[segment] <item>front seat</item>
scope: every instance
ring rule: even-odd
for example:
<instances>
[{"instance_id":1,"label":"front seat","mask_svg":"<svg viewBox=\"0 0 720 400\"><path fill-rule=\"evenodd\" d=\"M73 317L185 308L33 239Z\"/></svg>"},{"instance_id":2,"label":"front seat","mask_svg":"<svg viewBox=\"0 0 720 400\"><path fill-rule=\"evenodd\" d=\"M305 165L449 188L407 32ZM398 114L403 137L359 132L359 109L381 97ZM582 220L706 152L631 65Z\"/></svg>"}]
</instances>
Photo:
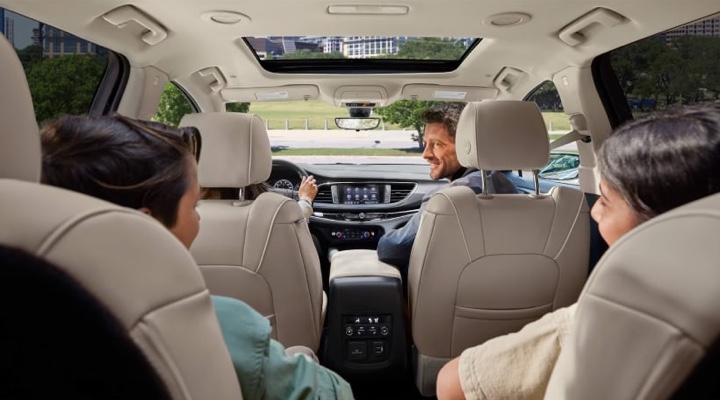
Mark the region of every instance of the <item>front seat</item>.
<instances>
[{"instance_id":1,"label":"front seat","mask_svg":"<svg viewBox=\"0 0 720 400\"><path fill-rule=\"evenodd\" d=\"M243 397L202 277L191 256L168 230L147 215L77 193L38 184L41 163L39 137L30 95L22 67L13 49L4 37L0 37L0 118L3 124L0 136L0 281L3 285L0 296L0 398L114 398L237 399Z\"/></svg>"},{"instance_id":2,"label":"front seat","mask_svg":"<svg viewBox=\"0 0 720 400\"><path fill-rule=\"evenodd\" d=\"M720 398L720 384L717 379L717 372L720 368L720 248L720 193L675 209L651 220L628 233L606 252L593 272L579 299L575 317L575 324L554 368L545 397L552 400L565 399L703 399Z\"/></svg>"},{"instance_id":3,"label":"front seat","mask_svg":"<svg viewBox=\"0 0 720 400\"><path fill-rule=\"evenodd\" d=\"M475 194L469 187L454 187L441 190L432 196L425 207L410 258L408 280L409 308L414 349L415 382L423 395L434 395L437 372L442 366L465 349L497 336L513 332L546 313L575 302L586 279L589 253L589 212L582 191L558 185L547 194ZM546 165L549 157L549 141L541 113L535 103L519 101L485 101L469 103L464 109L459 120L456 137L456 150L460 164L487 172L493 170L536 170Z\"/></svg>"},{"instance_id":4,"label":"front seat","mask_svg":"<svg viewBox=\"0 0 720 400\"><path fill-rule=\"evenodd\" d=\"M203 146L199 164L199 183L204 188L236 188L239 196L234 199L202 200L197 208L201 218L200 231L190 250L201 269L207 285L212 293L242 300L269 319L272 327L272 336L286 346L304 345L318 352L326 307L326 297L322 287L320 261L305 219L299 206L293 199L271 192L263 193L253 201L240 199L240 189L252 184L264 183L269 177L272 167L272 156L267 132L260 118L252 114L217 112L186 114L179 125L197 127L202 136Z\"/></svg>"}]
</instances>

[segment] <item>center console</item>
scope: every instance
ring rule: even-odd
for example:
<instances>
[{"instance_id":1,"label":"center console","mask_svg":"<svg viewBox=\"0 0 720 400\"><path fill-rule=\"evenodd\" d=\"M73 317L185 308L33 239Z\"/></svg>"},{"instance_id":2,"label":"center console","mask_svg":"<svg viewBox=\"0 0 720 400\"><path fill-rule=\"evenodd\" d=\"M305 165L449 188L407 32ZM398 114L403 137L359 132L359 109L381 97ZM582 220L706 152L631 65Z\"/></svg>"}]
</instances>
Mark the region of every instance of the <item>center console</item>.
<instances>
[{"instance_id":1,"label":"center console","mask_svg":"<svg viewBox=\"0 0 720 400\"><path fill-rule=\"evenodd\" d=\"M376 252L372 250L344 250L334 254L331 261L327 322L327 330L322 354L323 364L337 372L352 384L378 383L378 381L402 379L407 370L407 343L403 302L402 284L399 271L394 267L378 261Z\"/></svg>"}]
</instances>

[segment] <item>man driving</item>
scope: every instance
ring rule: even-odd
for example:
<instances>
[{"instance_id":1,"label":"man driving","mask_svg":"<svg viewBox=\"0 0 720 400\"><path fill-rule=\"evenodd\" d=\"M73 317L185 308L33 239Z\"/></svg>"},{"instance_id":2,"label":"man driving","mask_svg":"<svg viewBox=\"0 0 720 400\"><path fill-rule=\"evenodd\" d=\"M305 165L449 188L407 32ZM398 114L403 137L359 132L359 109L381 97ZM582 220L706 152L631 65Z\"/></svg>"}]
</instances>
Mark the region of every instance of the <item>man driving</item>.
<instances>
[{"instance_id":1,"label":"man driving","mask_svg":"<svg viewBox=\"0 0 720 400\"><path fill-rule=\"evenodd\" d=\"M470 187L477 194L482 193L482 172L476 169L463 167L458 161L455 148L455 138L459 117L466 103L446 103L423 111L422 118L425 123L423 157L430 165L430 177L434 180L447 179L449 183L424 196L419 211L402 227L387 231L379 240L377 250L379 260L399 268L402 276L403 285L407 280L407 271L411 251L419 226L421 214L426 203L435 191L449 187L461 185ZM516 193L516 186L502 172L491 172L488 178L488 193Z\"/></svg>"}]
</instances>

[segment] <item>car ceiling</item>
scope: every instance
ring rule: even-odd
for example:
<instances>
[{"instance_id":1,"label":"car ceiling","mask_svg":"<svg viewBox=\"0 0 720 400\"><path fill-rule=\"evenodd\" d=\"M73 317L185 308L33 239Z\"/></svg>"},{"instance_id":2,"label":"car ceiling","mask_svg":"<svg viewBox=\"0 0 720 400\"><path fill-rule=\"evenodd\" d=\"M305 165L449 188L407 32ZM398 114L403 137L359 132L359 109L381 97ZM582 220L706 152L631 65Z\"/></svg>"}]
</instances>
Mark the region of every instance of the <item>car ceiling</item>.
<instances>
[{"instance_id":1,"label":"car ceiling","mask_svg":"<svg viewBox=\"0 0 720 400\"><path fill-rule=\"evenodd\" d=\"M134 68L154 67L189 90L193 96L219 96L221 100L247 101L255 95L254 88L276 88L291 85L305 85L316 90L318 97L330 102L336 99L338 88L349 85L382 87L386 92L388 102L411 96L402 89L409 84L491 89L479 92L480 97L521 97L531 88L569 66L588 67L595 56L617 47L674 27L709 16L718 11L718 1L696 1L544 1L536 0L452 1L405 0L393 4L407 6L407 15L332 15L327 12L330 5L379 5L383 2L323 1L312 0L296 1L258 0L252 1L116 1L56 0L52 1L0 0L0 6L54 26L123 54ZM241 37L267 35L339 35L479 37L484 39L456 71L446 73L380 74L280 74L264 71ZM146 29L132 21L121 28L106 21L102 16L112 10L129 3L166 29L168 37L153 46L140 39ZM561 40L558 34L562 29L598 7L604 7L625 17L621 23L610 27L598 22L582 30L586 40L572 47ZM529 22L515 26L498 27L489 22L493 15L518 11L531 16ZM240 13L248 17L236 24L220 24L208 20L207 12L227 11ZM499 88L496 83L507 66L518 73L514 88ZM222 76L222 87L211 88L218 75ZM216 75L198 73L215 67ZM298 86L301 98L306 86Z\"/></svg>"}]
</instances>

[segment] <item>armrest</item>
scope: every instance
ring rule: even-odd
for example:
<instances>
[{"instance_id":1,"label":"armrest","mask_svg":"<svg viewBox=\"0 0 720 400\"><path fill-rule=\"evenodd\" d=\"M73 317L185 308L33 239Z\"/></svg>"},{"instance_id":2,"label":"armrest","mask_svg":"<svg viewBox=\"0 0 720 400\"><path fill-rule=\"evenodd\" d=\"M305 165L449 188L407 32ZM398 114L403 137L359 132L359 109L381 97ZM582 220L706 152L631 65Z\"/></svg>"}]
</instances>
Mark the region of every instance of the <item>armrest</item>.
<instances>
[{"instance_id":1,"label":"armrest","mask_svg":"<svg viewBox=\"0 0 720 400\"><path fill-rule=\"evenodd\" d=\"M350 250L338 251L332 255L329 279L331 283L335 278L346 277L369 276L380 276L401 279L400 271L392 265L379 261L376 250L354 249Z\"/></svg>"}]
</instances>

